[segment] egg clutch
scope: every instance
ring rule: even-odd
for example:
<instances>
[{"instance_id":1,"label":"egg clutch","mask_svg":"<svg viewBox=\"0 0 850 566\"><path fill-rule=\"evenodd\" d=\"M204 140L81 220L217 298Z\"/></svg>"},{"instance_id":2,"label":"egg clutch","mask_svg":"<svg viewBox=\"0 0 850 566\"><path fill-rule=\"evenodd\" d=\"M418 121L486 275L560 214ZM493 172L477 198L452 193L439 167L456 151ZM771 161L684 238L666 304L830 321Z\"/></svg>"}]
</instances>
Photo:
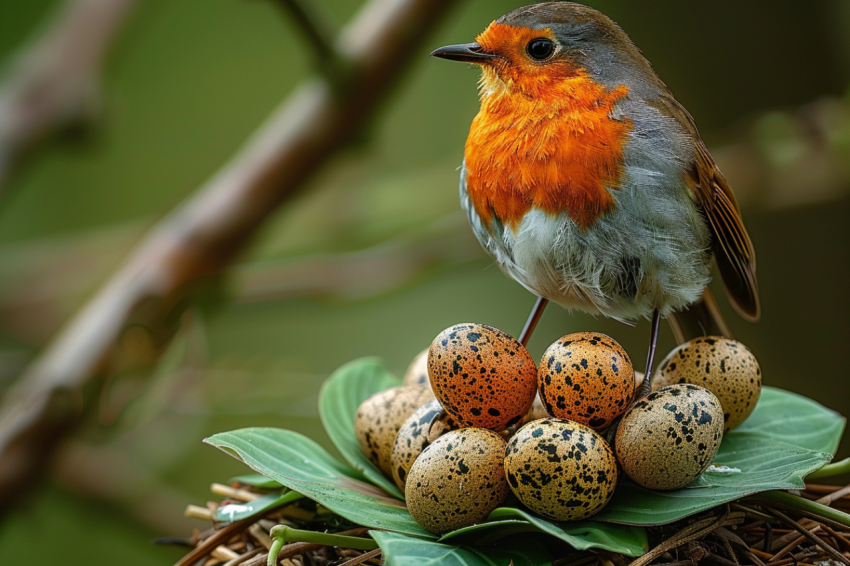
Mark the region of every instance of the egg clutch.
<instances>
[{"instance_id":1,"label":"egg clutch","mask_svg":"<svg viewBox=\"0 0 850 566\"><path fill-rule=\"evenodd\" d=\"M622 473L644 488L659 490L680 489L696 479L710 466L724 434L741 424L755 408L761 389L761 373L755 357L743 344L726 338L704 336L677 347L658 366L651 395L632 403L639 382L627 352L613 339L603 334L583 332L565 336L549 346L538 365L520 342L494 327L473 323L454 325L438 335L429 348L413 361L401 385L373 395L360 405L354 423L359 444L372 462L403 491L411 516L426 529L438 535L481 522L512 493L524 506L545 518L561 521L588 519L609 503ZM613 448L605 439L614 437Z\"/></svg>"}]
</instances>

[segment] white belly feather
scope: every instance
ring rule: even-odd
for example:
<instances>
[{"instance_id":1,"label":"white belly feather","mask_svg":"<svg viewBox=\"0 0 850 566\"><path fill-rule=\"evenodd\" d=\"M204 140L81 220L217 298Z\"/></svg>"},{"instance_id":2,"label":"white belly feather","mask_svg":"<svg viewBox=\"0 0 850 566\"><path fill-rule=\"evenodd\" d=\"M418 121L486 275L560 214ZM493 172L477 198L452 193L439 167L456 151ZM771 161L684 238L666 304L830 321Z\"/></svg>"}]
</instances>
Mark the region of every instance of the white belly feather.
<instances>
[{"instance_id":1,"label":"white belly feather","mask_svg":"<svg viewBox=\"0 0 850 566\"><path fill-rule=\"evenodd\" d=\"M649 317L657 306L664 315L696 302L710 279L709 235L694 206L687 202L665 202L654 210L649 210L627 189L614 191L616 205L613 212L598 219L589 229L581 230L566 213L556 216L532 207L515 230L495 219L486 227L472 205L466 192L464 170L461 177L460 193L462 205L478 240L506 273L533 293L563 306L626 321ZM673 240L667 236L674 225L680 237Z\"/></svg>"}]
</instances>

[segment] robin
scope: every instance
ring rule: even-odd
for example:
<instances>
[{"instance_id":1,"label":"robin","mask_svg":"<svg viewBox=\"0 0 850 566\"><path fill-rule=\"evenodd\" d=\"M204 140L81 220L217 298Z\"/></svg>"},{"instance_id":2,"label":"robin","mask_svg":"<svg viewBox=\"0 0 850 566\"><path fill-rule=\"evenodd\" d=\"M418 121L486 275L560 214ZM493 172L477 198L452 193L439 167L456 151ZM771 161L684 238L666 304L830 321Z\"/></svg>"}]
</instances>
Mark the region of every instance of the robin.
<instances>
[{"instance_id":1,"label":"robin","mask_svg":"<svg viewBox=\"0 0 850 566\"><path fill-rule=\"evenodd\" d=\"M732 191L707 150L691 115L674 97L624 31L615 22L594 9L572 2L547 2L520 8L496 20L472 43L442 47L431 56L476 64L482 71L479 87L481 105L467 139L460 179L460 199L477 239L508 275L539 297L521 338L525 343L548 301L626 322L652 317L652 329L646 369L650 377L661 317L668 317L680 341L695 329L729 334L707 289L713 258L717 263L730 301L742 318L755 322L760 316L755 253Z\"/></svg>"}]
</instances>

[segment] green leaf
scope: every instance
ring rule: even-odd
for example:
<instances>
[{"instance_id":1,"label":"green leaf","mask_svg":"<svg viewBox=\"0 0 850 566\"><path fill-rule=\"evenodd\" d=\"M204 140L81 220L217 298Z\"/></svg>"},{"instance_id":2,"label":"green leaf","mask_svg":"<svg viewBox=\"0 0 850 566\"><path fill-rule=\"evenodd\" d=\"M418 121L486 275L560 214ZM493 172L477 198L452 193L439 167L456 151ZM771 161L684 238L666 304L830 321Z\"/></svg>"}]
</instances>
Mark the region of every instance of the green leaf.
<instances>
[{"instance_id":1,"label":"green leaf","mask_svg":"<svg viewBox=\"0 0 850 566\"><path fill-rule=\"evenodd\" d=\"M370 531L370 535L376 540L383 552L386 566L421 566L425 565L454 566L522 566L547 566L553 564L549 552L541 545L529 540L504 540L495 548L474 548L466 546L446 545L430 541L426 541L388 532Z\"/></svg>"},{"instance_id":2,"label":"green leaf","mask_svg":"<svg viewBox=\"0 0 850 566\"><path fill-rule=\"evenodd\" d=\"M733 500L764 491L796 489L804 488L804 477L830 461L841 437L845 422L842 416L812 401L788 392L766 387L754 412L742 426L726 435L714 460L714 464L740 470L739 472L707 472L690 485L682 489L664 492L645 490L625 478L610 504L596 516L595 520L636 525L665 524Z\"/></svg>"},{"instance_id":3,"label":"green leaf","mask_svg":"<svg viewBox=\"0 0 850 566\"><path fill-rule=\"evenodd\" d=\"M358 443L354 429L355 415L360 404L371 395L401 384L380 362L372 358L365 358L350 362L337 370L324 384L319 397L319 413L325 429L334 444L349 464L364 475L370 482L380 487L393 496L403 500L403 495L394 482L385 477L382 473L366 456Z\"/></svg>"},{"instance_id":4,"label":"green leaf","mask_svg":"<svg viewBox=\"0 0 850 566\"><path fill-rule=\"evenodd\" d=\"M268 494L249 502L241 503L232 503L218 508L215 513L215 520L221 522L229 523L253 516L271 509L288 504L304 497L295 491L285 490L285 493L277 492Z\"/></svg>"},{"instance_id":5,"label":"green leaf","mask_svg":"<svg viewBox=\"0 0 850 566\"><path fill-rule=\"evenodd\" d=\"M228 483L232 483L237 482L243 484L252 486L261 489L279 489L283 486L278 482L259 474L251 474L247 475L242 475L234 477L228 480Z\"/></svg>"},{"instance_id":6,"label":"green leaf","mask_svg":"<svg viewBox=\"0 0 850 566\"><path fill-rule=\"evenodd\" d=\"M402 502L389 496L382 490L366 482L361 474L336 460L315 442L299 434L285 430L266 428L250 428L214 435L204 441L237 457L258 473L271 478L283 485L320 503L335 513L363 526L389 530L421 537L434 538L415 522Z\"/></svg>"},{"instance_id":7,"label":"green leaf","mask_svg":"<svg viewBox=\"0 0 850 566\"><path fill-rule=\"evenodd\" d=\"M812 400L790 392L770 387L764 387L757 408L745 422L730 434L750 433L764 436L766 441L778 441L808 450L835 454L841 439L846 422L844 417Z\"/></svg>"},{"instance_id":8,"label":"green leaf","mask_svg":"<svg viewBox=\"0 0 850 566\"><path fill-rule=\"evenodd\" d=\"M459 541L475 542L475 544L486 545L505 536L522 532L539 532L553 536L569 544L577 550L585 550L600 549L635 557L643 555L646 551L648 542L646 532L642 527L608 524L589 520L570 522L553 522L538 517L520 509L504 507L493 511L488 518L488 522L458 530L443 536L439 541L455 543Z\"/></svg>"}]
</instances>

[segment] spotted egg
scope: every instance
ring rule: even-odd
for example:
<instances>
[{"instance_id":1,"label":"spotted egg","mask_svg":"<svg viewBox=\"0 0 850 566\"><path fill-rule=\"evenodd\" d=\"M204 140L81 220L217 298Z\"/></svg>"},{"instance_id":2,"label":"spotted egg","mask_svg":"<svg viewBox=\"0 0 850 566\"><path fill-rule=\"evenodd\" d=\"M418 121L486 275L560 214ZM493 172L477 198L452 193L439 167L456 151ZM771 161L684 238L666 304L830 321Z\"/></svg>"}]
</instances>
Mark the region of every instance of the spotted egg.
<instances>
[{"instance_id":1,"label":"spotted egg","mask_svg":"<svg viewBox=\"0 0 850 566\"><path fill-rule=\"evenodd\" d=\"M617 458L623 470L633 481L646 488L660 490L670 490L684 487L702 474L711 463L719 447L723 434L723 410L716 396L705 388L688 384L678 384L665 387L640 400L623 416L616 433L615 444Z\"/></svg>"},{"instance_id":2,"label":"spotted egg","mask_svg":"<svg viewBox=\"0 0 850 566\"><path fill-rule=\"evenodd\" d=\"M504 470L505 442L498 434L489 430L474 428L466 428L447 433L425 448L409 470L405 490L405 496L408 509L413 517L422 527L435 534L442 534L483 521L497 507L505 500L509 492Z\"/></svg>"},{"instance_id":3,"label":"spotted egg","mask_svg":"<svg viewBox=\"0 0 850 566\"><path fill-rule=\"evenodd\" d=\"M511 438L506 450L505 469L510 488L520 501L535 513L547 518L562 521L583 519L592 516L603 508L614 494L618 473L615 457L609 445L599 434L588 427L576 422L550 418L532 422L524 426Z\"/></svg>"},{"instance_id":4,"label":"spotted egg","mask_svg":"<svg viewBox=\"0 0 850 566\"><path fill-rule=\"evenodd\" d=\"M459 424L450 416L444 412L438 401L435 399L416 410L404 423L400 429L394 443L391 457L392 477L397 486L404 491L407 475L413 463L425 447L447 432L461 428Z\"/></svg>"},{"instance_id":5,"label":"spotted egg","mask_svg":"<svg viewBox=\"0 0 850 566\"><path fill-rule=\"evenodd\" d=\"M426 386L397 386L375 394L361 403L355 417L355 431L359 444L366 455L382 472L391 477L391 454L396 437L402 425L409 416L420 407L433 399L433 394Z\"/></svg>"},{"instance_id":6,"label":"spotted egg","mask_svg":"<svg viewBox=\"0 0 850 566\"><path fill-rule=\"evenodd\" d=\"M524 346L511 336L495 328L480 324L459 324L445 330L436 337L429 350L428 363L429 376L434 393L445 410L457 420L465 425L496 430L502 430L519 422L525 416L532 404L536 391L536 369L534 361Z\"/></svg>"},{"instance_id":7,"label":"spotted egg","mask_svg":"<svg viewBox=\"0 0 850 566\"><path fill-rule=\"evenodd\" d=\"M428 349L425 349L417 355L407 368L403 377L403 384L408 385L424 385L431 388L428 372Z\"/></svg>"},{"instance_id":8,"label":"spotted egg","mask_svg":"<svg viewBox=\"0 0 850 566\"><path fill-rule=\"evenodd\" d=\"M625 351L615 340L601 333L580 332L565 336L551 345L544 354L538 369L538 383L541 399L548 413L554 417L576 421L597 430L605 428L624 412L631 402L635 389L635 374L629 357Z\"/></svg>"},{"instance_id":9,"label":"spotted egg","mask_svg":"<svg viewBox=\"0 0 850 566\"><path fill-rule=\"evenodd\" d=\"M734 429L745 421L755 408L760 395L762 382L759 364L752 352L742 343L722 337L711 337L696 338L674 349L661 363L653 379L653 388L658 389L671 384L688 383L705 387L717 396L723 408L725 424L724 433Z\"/></svg>"}]
</instances>

